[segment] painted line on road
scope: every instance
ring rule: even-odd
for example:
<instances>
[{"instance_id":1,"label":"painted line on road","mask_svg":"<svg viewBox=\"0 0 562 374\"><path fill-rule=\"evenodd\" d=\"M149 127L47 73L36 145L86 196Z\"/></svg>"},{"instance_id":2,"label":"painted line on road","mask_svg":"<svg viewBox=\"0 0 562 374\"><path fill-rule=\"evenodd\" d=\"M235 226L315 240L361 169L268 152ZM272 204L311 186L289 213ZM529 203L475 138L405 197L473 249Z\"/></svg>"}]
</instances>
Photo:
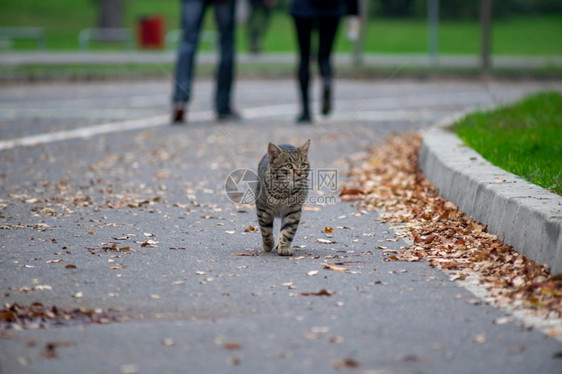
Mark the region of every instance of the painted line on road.
<instances>
[{"instance_id":1,"label":"painted line on road","mask_svg":"<svg viewBox=\"0 0 562 374\"><path fill-rule=\"evenodd\" d=\"M170 124L170 117L167 115L160 115L147 118L107 123L74 129L42 134L32 135L20 138L0 141L0 151L12 149L18 147L33 146L61 141L81 138L83 139L92 137L98 135L131 130L135 130L168 125ZM199 120L208 119L208 114L205 112L195 112L190 114L190 119Z\"/></svg>"},{"instance_id":2,"label":"painted line on road","mask_svg":"<svg viewBox=\"0 0 562 374\"><path fill-rule=\"evenodd\" d=\"M24 146L32 146L66 140L80 138L86 138L101 134L105 134L118 131L131 130L164 125L169 123L169 116L155 116L155 117L117 122L113 122L69 130L59 131L51 133L40 134L28 136L16 139L0 141L0 150L6 150Z\"/></svg>"}]
</instances>

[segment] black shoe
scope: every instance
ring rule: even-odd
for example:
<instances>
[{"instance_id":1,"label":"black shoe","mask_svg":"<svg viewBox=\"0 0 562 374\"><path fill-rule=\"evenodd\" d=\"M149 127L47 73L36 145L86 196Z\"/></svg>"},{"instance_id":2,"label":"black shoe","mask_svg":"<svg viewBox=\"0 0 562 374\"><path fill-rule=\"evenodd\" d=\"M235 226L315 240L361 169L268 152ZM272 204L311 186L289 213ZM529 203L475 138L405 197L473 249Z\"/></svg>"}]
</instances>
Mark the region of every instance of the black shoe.
<instances>
[{"instance_id":1,"label":"black shoe","mask_svg":"<svg viewBox=\"0 0 562 374\"><path fill-rule=\"evenodd\" d=\"M324 115L328 115L331 111L331 85L329 84L325 84L323 90L323 95L321 113Z\"/></svg>"},{"instance_id":2,"label":"black shoe","mask_svg":"<svg viewBox=\"0 0 562 374\"><path fill-rule=\"evenodd\" d=\"M308 124L312 124L312 119L309 112L304 112L296 119L297 124L305 125Z\"/></svg>"},{"instance_id":3,"label":"black shoe","mask_svg":"<svg viewBox=\"0 0 562 374\"><path fill-rule=\"evenodd\" d=\"M238 121L242 119L242 117L237 112L233 111L228 111L226 112L221 112L217 114L217 120L221 122L226 121Z\"/></svg>"}]
</instances>

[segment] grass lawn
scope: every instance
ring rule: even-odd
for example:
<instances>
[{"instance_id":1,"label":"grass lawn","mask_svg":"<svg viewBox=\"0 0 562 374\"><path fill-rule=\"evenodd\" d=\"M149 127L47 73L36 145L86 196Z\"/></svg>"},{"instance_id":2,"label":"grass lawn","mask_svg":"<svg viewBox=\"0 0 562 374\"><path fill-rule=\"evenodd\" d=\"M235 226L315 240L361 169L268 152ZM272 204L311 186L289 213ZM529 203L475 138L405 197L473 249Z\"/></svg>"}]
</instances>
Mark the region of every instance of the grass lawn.
<instances>
[{"instance_id":1,"label":"grass lawn","mask_svg":"<svg viewBox=\"0 0 562 374\"><path fill-rule=\"evenodd\" d=\"M47 48L53 50L74 50L78 48L78 32L85 28L95 27L97 14L95 0L0 0L0 23L1 27L18 26L44 27L47 35ZM495 55L562 55L562 45L559 41L559 35L562 35L562 15L534 16L493 21L492 50ZM427 28L425 20L401 20L373 19L369 21L365 43L365 51L373 53L425 53L427 49ZM446 54L478 54L480 38L478 21L444 21L440 23L439 40L440 52ZM125 18L126 27L133 28L140 17L149 14L160 14L165 17L168 30L179 28L179 0L128 0ZM277 11L272 20L271 27L267 33L264 42L265 52L290 52L295 50L296 45L292 21L284 11ZM351 50L352 45L345 37L345 26L343 22L336 44L336 50L342 52ZM238 25L238 50L247 51L244 26ZM14 41L13 48L18 50L35 49L35 43L31 41ZM121 44L99 44L92 44L92 49L123 49ZM212 12L207 13L204 29L215 29ZM203 44L202 49L211 48Z\"/></svg>"},{"instance_id":2,"label":"grass lawn","mask_svg":"<svg viewBox=\"0 0 562 374\"><path fill-rule=\"evenodd\" d=\"M454 128L461 139L493 164L522 177L557 194L562 195L562 94L555 92L544 92L529 97L513 105L488 112L479 112L471 114L455 124Z\"/></svg>"}]
</instances>

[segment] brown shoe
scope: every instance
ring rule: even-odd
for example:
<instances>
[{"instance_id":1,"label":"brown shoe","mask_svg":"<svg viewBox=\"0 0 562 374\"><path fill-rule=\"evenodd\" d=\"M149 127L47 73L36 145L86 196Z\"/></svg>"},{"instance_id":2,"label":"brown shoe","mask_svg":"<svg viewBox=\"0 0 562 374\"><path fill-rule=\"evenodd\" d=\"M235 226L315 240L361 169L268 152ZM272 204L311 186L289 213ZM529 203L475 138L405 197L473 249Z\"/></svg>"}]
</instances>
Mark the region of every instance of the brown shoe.
<instances>
[{"instance_id":1,"label":"brown shoe","mask_svg":"<svg viewBox=\"0 0 562 374\"><path fill-rule=\"evenodd\" d=\"M173 124L181 124L185 123L185 110L183 106L177 106L174 108L173 119Z\"/></svg>"}]
</instances>

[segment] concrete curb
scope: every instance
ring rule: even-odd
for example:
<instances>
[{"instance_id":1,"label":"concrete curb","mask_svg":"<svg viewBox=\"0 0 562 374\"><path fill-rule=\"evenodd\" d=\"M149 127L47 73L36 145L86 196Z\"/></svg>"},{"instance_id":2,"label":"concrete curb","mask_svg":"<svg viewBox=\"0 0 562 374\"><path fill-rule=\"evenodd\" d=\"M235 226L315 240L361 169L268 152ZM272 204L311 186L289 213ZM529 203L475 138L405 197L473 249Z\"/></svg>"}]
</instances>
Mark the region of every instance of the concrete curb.
<instances>
[{"instance_id":1,"label":"concrete curb","mask_svg":"<svg viewBox=\"0 0 562 374\"><path fill-rule=\"evenodd\" d=\"M439 189L441 196L453 202L468 215L481 222L488 224L488 231L502 238L518 252L540 264L548 264L553 274L562 273L562 197L549 192L491 164L476 152L463 144L462 140L446 128L468 112L463 112L447 118L427 131L423 139L419 157L419 166L428 180Z\"/></svg>"},{"instance_id":2,"label":"concrete curb","mask_svg":"<svg viewBox=\"0 0 562 374\"><path fill-rule=\"evenodd\" d=\"M177 51L175 49L164 51L142 51L108 52L104 51L90 52L73 51L9 52L0 54L0 66L16 66L30 64L53 65L82 64L146 64L175 63ZM518 69L535 69L562 66L562 56L494 56L491 63L495 68ZM363 63L368 66L377 66L432 67L432 59L426 54L380 54L364 53L363 58ZM287 53L266 53L259 55L244 53L237 53L237 64L254 64L258 63L275 65L284 64L295 65L297 58L296 52ZM479 55L439 55L439 67L460 68L479 68ZM353 66L353 57L348 53L336 53L334 57L336 65ZM218 57L216 52L202 52L197 55L197 63L215 63Z\"/></svg>"}]
</instances>

